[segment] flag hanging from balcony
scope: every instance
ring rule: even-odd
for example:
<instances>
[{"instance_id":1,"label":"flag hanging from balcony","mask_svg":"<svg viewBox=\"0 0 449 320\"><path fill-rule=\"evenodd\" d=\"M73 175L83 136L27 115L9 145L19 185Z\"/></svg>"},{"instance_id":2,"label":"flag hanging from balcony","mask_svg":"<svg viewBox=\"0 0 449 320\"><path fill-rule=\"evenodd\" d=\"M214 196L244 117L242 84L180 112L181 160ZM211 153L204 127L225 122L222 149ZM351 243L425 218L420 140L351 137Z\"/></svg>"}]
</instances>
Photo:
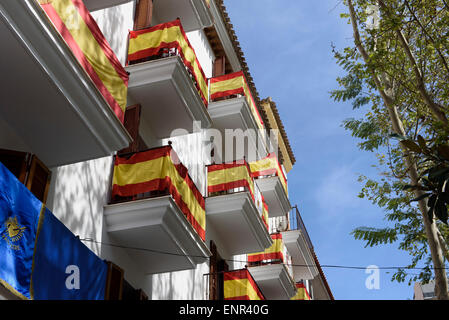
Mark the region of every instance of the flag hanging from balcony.
<instances>
[{"instance_id":1,"label":"flag hanging from balcony","mask_svg":"<svg viewBox=\"0 0 449 320\"><path fill-rule=\"evenodd\" d=\"M127 158L117 156L115 160L114 169L112 193L112 198L117 197L130 197L149 192L156 191L168 191L187 219L202 239L205 240L205 200L188 174L187 168L181 164L176 154L170 145L165 147L159 148L137 153L126 159Z\"/></svg>"},{"instance_id":2,"label":"flag hanging from balcony","mask_svg":"<svg viewBox=\"0 0 449 320\"><path fill-rule=\"evenodd\" d=\"M43 209L43 205L4 165L0 163L0 272L0 283L19 298L26 299L31 299L30 289L34 247L37 234L39 218Z\"/></svg>"},{"instance_id":3,"label":"flag hanging from balcony","mask_svg":"<svg viewBox=\"0 0 449 320\"><path fill-rule=\"evenodd\" d=\"M253 278L247 269L238 270L224 273L224 300L265 300L264 296L263 296Z\"/></svg>"},{"instance_id":4,"label":"flag hanging from balcony","mask_svg":"<svg viewBox=\"0 0 449 320\"><path fill-rule=\"evenodd\" d=\"M271 237L273 241L273 245L265 250L266 251L261 252L248 254L248 262L252 263L259 262L263 262L271 260L279 260L280 262L284 262L284 245L282 239L282 233L272 234Z\"/></svg>"},{"instance_id":5,"label":"flag hanging from balcony","mask_svg":"<svg viewBox=\"0 0 449 320\"><path fill-rule=\"evenodd\" d=\"M106 281L107 265L91 251L60 222L4 165L0 163L0 283L19 298L24 299L104 299ZM78 273L71 279L71 269Z\"/></svg>"},{"instance_id":6,"label":"flag hanging from balcony","mask_svg":"<svg viewBox=\"0 0 449 320\"><path fill-rule=\"evenodd\" d=\"M128 59L128 63L151 57L161 55L166 49L176 49L185 65L195 80L197 89L206 107L208 104L208 86L205 75L198 60L194 50L189 41L179 19L174 21L157 25L146 29L135 31L130 31L129 40Z\"/></svg>"},{"instance_id":7,"label":"flag hanging from balcony","mask_svg":"<svg viewBox=\"0 0 449 320\"><path fill-rule=\"evenodd\" d=\"M251 93L245 77L242 70L234 73L228 74L222 76L216 77L210 79L210 99L214 100L221 97L226 97L232 95L240 94L245 96L248 104L259 129L264 129L263 121L258 110L255 102Z\"/></svg>"},{"instance_id":8,"label":"flag hanging from balcony","mask_svg":"<svg viewBox=\"0 0 449 320\"><path fill-rule=\"evenodd\" d=\"M262 219L264 223L264 224L266 227L268 231L269 229L268 223L269 219L269 214L268 205L267 205L263 196L262 194L262 206L263 204L262 213Z\"/></svg>"},{"instance_id":9,"label":"flag hanging from balcony","mask_svg":"<svg viewBox=\"0 0 449 320\"><path fill-rule=\"evenodd\" d=\"M126 71L122 66L96 23L85 6L82 0L39 0L40 4L79 62L114 112L123 124L126 106L128 81L129 77Z\"/></svg>"},{"instance_id":10,"label":"flag hanging from balcony","mask_svg":"<svg viewBox=\"0 0 449 320\"><path fill-rule=\"evenodd\" d=\"M278 161L275 153L270 153L268 156L260 160L251 162L250 165L251 173L253 178L264 176L269 176L274 175L278 176L285 191L288 196L287 180L283 171Z\"/></svg>"},{"instance_id":11,"label":"flag hanging from balcony","mask_svg":"<svg viewBox=\"0 0 449 320\"><path fill-rule=\"evenodd\" d=\"M290 300L311 300L311 298L304 284L302 283L297 283L296 286L297 287L297 291L296 295L291 298Z\"/></svg>"},{"instance_id":12,"label":"flag hanging from balcony","mask_svg":"<svg viewBox=\"0 0 449 320\"><path fill-rule=\"evenodd\" d=\"M244 161L238 161L231 163L220 164L212 165L208 166L208 193L216 192L225 191L236 188L245 187L248 189L254 201L255 198L254 185L249 166L247 162L243 160Z\"/></svg>"},{"instance_id":13,"label":"flag hanging from balcony","mask_svg":"<svg viewBox=\"0 0 449 320\"><path fill-rule=\"evenodd\" d=\"M32 277L32 298L36 300L103 300L105 296L106 283L108 268L107 263L96 255L86 246L60 221L47 208L41 218L41 224L36 246L34 258L34 265Z\"/></svg>"}]
</instances>

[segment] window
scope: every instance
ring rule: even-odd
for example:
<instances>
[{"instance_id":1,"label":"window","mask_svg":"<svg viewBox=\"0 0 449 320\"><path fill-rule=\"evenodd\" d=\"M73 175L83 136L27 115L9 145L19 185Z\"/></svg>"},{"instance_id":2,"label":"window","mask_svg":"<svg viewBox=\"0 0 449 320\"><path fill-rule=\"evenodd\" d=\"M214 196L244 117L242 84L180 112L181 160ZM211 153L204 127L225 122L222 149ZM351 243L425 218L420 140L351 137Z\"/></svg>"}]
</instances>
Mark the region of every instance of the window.
<instances>
[{"instance_id":1,"label":"window","mask_svg":"<svg viewBox=\"0 0 449 320\"><path fill-rule=\"evenodd\" d=\"M124 119L124 125L126 129L131 136L133 140L128 147L119 151L118 154L134 153L140 151L145 150L147 147L139 134L139 129L141 113L141 105L137 104L138 105L128 106L126 109Z\"/></svg>"},{"instance_id":2,"label":"window","mask_svg":"<svg viewBox=\"0 0 449 320\"><path fill-rule=\"evenodd\" d=\"M124 271L118 266L113 263L108 261L108 271L106 285L105 300L122 300L123 289L124 275Z\"/></svg>"},{"instance_id":3,"label":"window","mask_svg":"<svg viewBox=\"0 0 449 320\"><path fill-rule=\"evenodd\" d=\"M51 172L37 156L30 153L20 152L17 151L0 149L0 162L14 174L20 182L24 184L41 202L45 203L46 201L49 189L51 176Z\"/></svg>"},{"instance_id":4,"label":"window","mask_svg":"<svg viewBox=\"0 0 449 320\"><path fill-rule=\"evenodd\" d=\"M153 9L153 0L138 0L136 7L135 15L134 30L144 29L149 27L151 26Z\"/></svg>"},{"instance_id":5,"label":"window","mask_svg":"<svg viewBox=\"0 0 449 320\"><path fill-rule=\"evenodd\" d=\"M217 247L213 241L210 242L210 250L212 254L210 258L210 265L209 288L209 300L224 300L224 276L223 272L229 271L229 267L225 260L222 259L218 253Z\"/></svg>"},{"instance_id":6,"label":"window","mask_svg":"<svg viewBox=\"0 0 449 320\"><path fill-rule=\"evenodd\" d=\"M226 71L225 70L225 65L226 67L225 60L225 56L220 56L215 59L213 67L213 77L216 77L224 75Z\"/></svg>"}]
</instances>

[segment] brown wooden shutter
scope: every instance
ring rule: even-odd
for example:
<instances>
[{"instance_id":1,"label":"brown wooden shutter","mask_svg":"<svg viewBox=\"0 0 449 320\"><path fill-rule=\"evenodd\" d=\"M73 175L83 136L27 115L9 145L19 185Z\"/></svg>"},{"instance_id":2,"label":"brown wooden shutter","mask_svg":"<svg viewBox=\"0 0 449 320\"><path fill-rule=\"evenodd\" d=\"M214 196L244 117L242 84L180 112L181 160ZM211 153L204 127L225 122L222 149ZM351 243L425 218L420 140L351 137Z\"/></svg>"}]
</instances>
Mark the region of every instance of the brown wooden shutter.
<instances>
[{"instance_id":1,"label":"brown wooden shutter","mask_svg":"<svg viewBox=\"0 0 449 320\"><path fill-rule=\"evenodd\" d=\"M124 275L124 270L119 267L113 263L108 261L108 271L106 284L105 295L105 300L122 300L123 289Z\"/></svg>"},{"instance_id":2,"label":"brown wooden shutter","mask_svg":"<svg viewBox=\"0 0 449 320\"><path fill-rule=\"evenodd\" d=\"M28 161L31 156L29 153L14 151L10 150L0 149L0 161L7 169L13 173L20 182L25 183L28 167Z\"/></svg>"},{"instance_id":3,"label":"brown wooden shutter","mask_svg":"<svg viewBox=\"0 0 449 320\"><path fill-rule=\"evenodd\" d=\"M142 143L139 134L139 128L141 112L141 105L137 104L137 105L128 106L125 113L124 120L124 126L131 136L133 140L128 147L124 149L119 151L118 154L121 154L134 152L138 152L139 148Z\"/></svg>"},{"instance_id":4,"label":"brown wooden shutter","mask_svg":"<svg viewBox=\"0 0 449 320\"><path fill-rule=\"evenodd\" d=\"M151 26L152 19L153 5L153 0L138 0L137 4L136 5L135 17L134 30L137 30L147 28Z\"/></svg>"},{"instance_id":5,"label":"brown wooden shutter","mask_svg":"<svg viewBox=\"0 0 449 320\"><path fill-rule=\"evenodd\" d=\"M218 300L217 292L218 288L218 279L217 274L216 274L218 270L217 259L217 255L218 255L216 246L214 242L210 240L210 251L212 255L211 256L209 262L210 260L209 281L209 299L212 300Z\"/></svg>"},{"instance_id":6,"label":"brown wooden shutter","mask_svg":"<svg viewBox=\"0 0 449 320\"><path fill-rule=\"evenodd\" d=\"M226 59L225 61L225 56L220 56L215 59L213 69L213 77L216 77L221 76L225 74L225 65Z\"/></svg>"},{"instance_id":7,"label":"brown wooden shutter","mask_svg":"<svg viewBox=\"0 0 449 320\"><path fill-rule=\"evenodd\" d=\"M144 300L148 300L148 296L147 295L142 289L138 289L137 291L136 289L137 300L144 301Z\"/></svg>"},{"instance_id":8,"label":"brown wooden shutter","mask_svg":"<svg viewBox=\"0 0 449 320\"><path fill-rule=\"evenodd\" d=\"M46 203L46 201L49 189L51 176L51 172L43 163L43 162L38 159L34 154L32 157L30 169L28 177L26 180L26 186L41 202Z\"/></svg>"}]
</instances>

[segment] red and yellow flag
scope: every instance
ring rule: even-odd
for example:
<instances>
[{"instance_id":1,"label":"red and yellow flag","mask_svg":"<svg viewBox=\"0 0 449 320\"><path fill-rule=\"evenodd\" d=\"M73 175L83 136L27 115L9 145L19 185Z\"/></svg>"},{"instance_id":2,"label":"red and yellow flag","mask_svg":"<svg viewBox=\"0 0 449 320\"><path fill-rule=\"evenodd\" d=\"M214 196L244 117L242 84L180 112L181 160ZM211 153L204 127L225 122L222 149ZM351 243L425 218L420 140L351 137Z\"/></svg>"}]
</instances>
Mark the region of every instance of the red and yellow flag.
<instances>
[{"instance_id":1,"label":"red and yellow flag","mask_svg":"<svg viewBox=\"0 0 449 320\"><path fill-rule=\"evenodd\" d=\"M288 195L287 179L278 161L275 153L270 153L268 156L260 160L252 162L250 164L251 173L253 178L270 175L274 175L278 176L284 188L287 195Z\"/></svg>"},{"instance_id":2,"label":"red and yellow flag","mask_svg":"<svg viewBox=\"0 0 449 320\"><path fill-rule=\"evenodd\" d=\"M269 260L280 260L284 263L284 257L283 253L284 249L284 245L282 239L282 235L283 234L280 233L276 234L272 234L271 237L273 241L273 242L272 246L266 249L265 251L261 252L248 254L248 262L263 262Z\"/></svg>"},{"instance_id":3,"label":"red and yellow flag","mask_svg":"<svg viewBox=\"0 0 449 320\"><path fill-rule=\"evenodd\" d=\"M263 196L262 194L262 202L263 206L262 211L262 219L264 223L265 227L266 225L267 230L269 230L269 227L268 223L269 219L269 214L268 205L267 205Z\"/></svg>"},{"instance_id":4,"label":"red and yellow flag","mask_svg":"<svg viewBox=\"0 0 449 320\"><path fill-rule=\"evenodd\" d=\"M118 196L127 197L156 190L161 191L168 190L177 204L188 220L203 240L205 240L205 226L206 222L205 211L205 202L203 197L188 174L187 168L181 164L175 153L171 146L167 146L134 154L128 159L117 156L115 160L113 180L112 197Z\"/></svg>"},{"instance_id":5,"label":"red and yellow flag","mask_svg":"<svg viewBox=\"0 0 449 320\"><path fill-rule=\"evenodd\" d=\"M291 298L290 300L311 300L311 298L304 284L302 283L297 283L296 286L297 287L297 291L296 295Z\"/></svg>"},{"instance_id":6,"label":"red and yellow flag","mask_svg":"<svg viewBox=\"0 0 449 320\"><path fill-rule=\"evenodd\" d=\"M247 269L238 270L224 273L224 300L265 300L264 296L263 296L253 278Z\"/></svg>"},{"instance_id":7,"label":"red and yellow flag","mask_svg":"<svg viewBox=\"0 0 449 320\"><path fill-rule=\"evenodd\" d=\"M130 31L128 55L128 62L130 62L142 59L161 54L164 49L176 48L179 52L181 58L194 77L198 91L206 107L208 104L208 86L205 75L198 60L194 50L189 41L179 19L171 22L157 25L146 29L135 31Z\"/></svg>"},{"instance_id":8,"label":"red and yellow flag","mask_svg":"<svg viewBox=\"0 0 449 320\"><path fill-rule=\"evenodd\" d=\"M213 100L220 97L225 97L236 94L240 94L245 96L249 105L254 118L257 124L259 129L264 129L264 124L251 93L245 77L242 70L234 73L212 78L210 80L210 99Z\"/></svg>"},{"instance_id":9,"label":"red and yellow flag","mask_svg":"<svg viewBox=\"0 0 449 320\"><path fill-rule=\"evenodd\" d=\"M243 160L231 163L220 164L212 165L208 166L208 193L215 192L224 191L236 188L243 187L247 187L254 201L254 182L252 178L249 166L247 162Z\"/></svg>"},{"instance_id":10,"label":"red and yellow flag","mask_svg":"<svg viewBox=\"0 0 449 320\"><path fill-rule=\"evenodd\" d=\"M127 89L129 76L118 60L104 36L96 23L85 6L82 0L39 0L40 4L79 62L119 119L123 124L127 98Z\"/></svg>"}]
</instances>

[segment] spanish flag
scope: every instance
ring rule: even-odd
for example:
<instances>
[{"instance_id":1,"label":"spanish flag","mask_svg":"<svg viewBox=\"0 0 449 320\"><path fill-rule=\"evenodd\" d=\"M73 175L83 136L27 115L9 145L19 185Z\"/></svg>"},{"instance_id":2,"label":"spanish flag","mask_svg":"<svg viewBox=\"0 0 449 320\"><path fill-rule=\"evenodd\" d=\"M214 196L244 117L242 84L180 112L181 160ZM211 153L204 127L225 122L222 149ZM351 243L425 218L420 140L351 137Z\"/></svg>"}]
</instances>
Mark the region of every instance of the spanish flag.
<instances>
[{"instance_id":1,"label":"spanish flag","mask_svg":"<svg viewBox=\"0 0 449 320\"><path fill-rule=\"evenodd\" d=\"M262 220L263 220L265 227L266 225L267 230L269 230L269 226L268 224L269 218L269 214L268 205L267 205L263 196L262 194L262 206L263 204L262 213Z\"/></svg>"},{"instance_id":2,"label":"spanish flag","mask_svg":"<svg viewBox=\"0 0 449 320\"><path fill-rule=\"evenodd\" d=\"M128 82L129 76L118 60L104 36L96 23L85 6L82 0L39 0L40 4L55 27L72 51L74 55L91 79L106 101L123 124L124 118L124 114L126 107Z\"/></svg>"},{"instance_id":3,"label":"spanish flag","mask_svg":"<svg viewBox=\"0 0 449 320\"><path fill-rule=\"evenodd\" d=\"M208 166L208 193L216 192L225 191L236 188L242 187L246 187L249 191L254 201L255 198L254 187L254 181L253 181L248 163L244 160L230 163L221 164L217 164Z\"/></svg>"},{"instance_id":4,"label":"spanish flag","mask_svg":"<svg viewBox=\"0 0 449 320\"><path fill-rule=\"evenodd\" d=\"M302 283L297 283L296 286L297 287L297 291L296 295L291 298L290 300L311 300L311 298L304 284Z\"/></svg>"},{"instance_id":5,"label":"spanish flag","mask_svg":"<svg viewBox=\"0 0 449 320\"><path fill-rule=\"evenodd\" d=\"M178 51L185 65L191 73L196 82L196 86L206 108L208 104L208 86L205 75L198 60L194 50L189 41L179 19L171 22L160 24L150 28L136 31L130 31L129 40L128 59L128 63L139 60L158 55L162 53L164 49L176 48Z\"/></svg>"},{"instance_id":6,"label":"spanish flag","mask_svg":"<svg viewBox=\"0 0 449 320\"><path fill-rule=\"evenodd\" d=\"M176 154L171 146L167 146L137 153L127 159L123 157L117 156L115 160L113 179L112 197L128 197L152 191L163 191L167 190L198 234L205 241L205 226L206 222L205 211L205 200L188 174L187 168L181 164Z\"/></svg>"},{"instance_id":7,"label":"spanish flag","mask_svg":"<svg viewBox=\"0 0 449 320\"><path fill-rule=\"evenodd\" d=\"M283 257L284 245L282 239L282 233L272 234L271 237L273 241L273 245L265 250L266 251L261 252L248 254L248 262L252 263L259 262L264 262L270 260L279 260L284 263L284 255Z\"/></svg>"},{"instance_id":8,"label":"spanish flag","mask_svg":"<svg viewBox=\"0 0 449 320\"><path fill-rule=\"evenodd\" d=\"M247 101L249 105L254 118L257 124L259 129L264 129L264 124L256 105L255 101L251 93L245 77L242 70L234 73L228 74L222 76L216 77L210 79L210 95L211 101L221 97L226 97L231 95L240 94L245 96Z\"/></svg>"},{"instance_id":9,"label":"spanish flag","mask_svg":"<svg viewBox=\"0 0 449 320\"><path fill-rule=\"evenodd\" d=\"M288 195L287 179L278 161L275 153L270 153L268 156L260 160L252 162L250 164L251 173L253 178L264 176L274 175L278 176L287 195Z\"/></svg>"},{"instance_id":10,"label":"spanish flag","mask_svg":"<svg viewBox=\"0 0 449 320\"><path fill-rule=\"evenodd\" d=\"M224 300L265 300L264 296L259 289L253 278L247 269L238 270L224 273Z\"/></svg>"}]
</instances>

